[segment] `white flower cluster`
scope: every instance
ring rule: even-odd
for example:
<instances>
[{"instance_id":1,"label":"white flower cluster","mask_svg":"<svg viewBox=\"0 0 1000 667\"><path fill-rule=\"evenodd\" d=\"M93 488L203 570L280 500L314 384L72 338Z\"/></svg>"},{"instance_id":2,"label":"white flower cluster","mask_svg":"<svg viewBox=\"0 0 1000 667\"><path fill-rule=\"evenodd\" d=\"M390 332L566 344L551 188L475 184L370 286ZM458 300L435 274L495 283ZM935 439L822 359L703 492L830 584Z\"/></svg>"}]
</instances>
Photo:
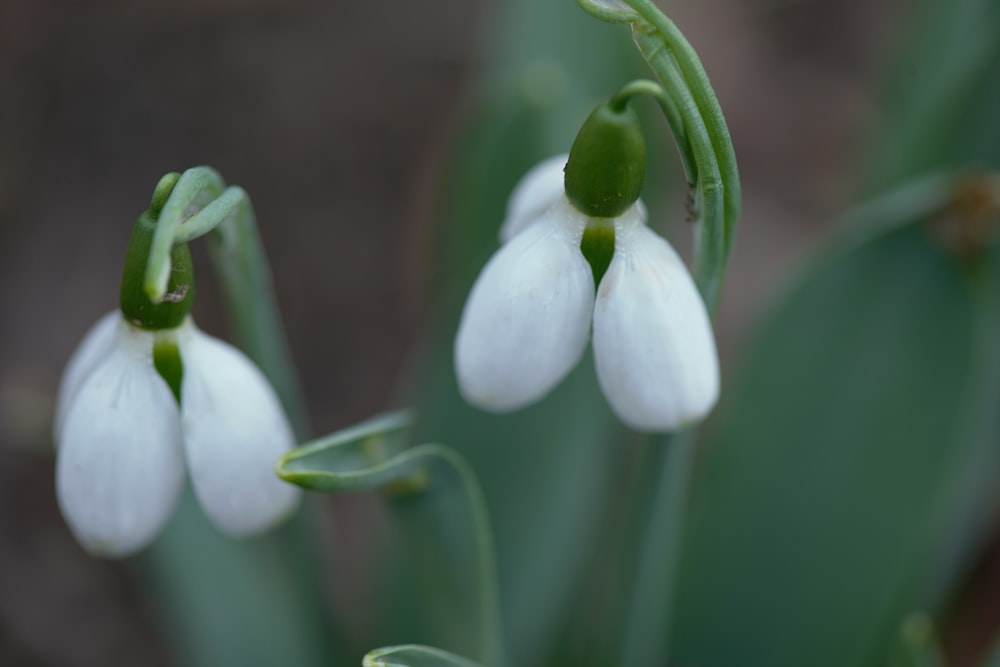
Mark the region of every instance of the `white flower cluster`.
<instances>
[{"instance_id":1,"label":"white flower cluster","mask_svg":"<svg viewBox=\"0 0 1000 667\"><path fill-rule=\"evenodd\" d=\"M93 554L118 557L135 553L154 539L172 515L184 485L185 467L190 473L194 491L205 513L221 531L237 537L263 531L294 511L300 492L274 475L274 462L294 445L294 436L275 393L258 368L237 349L196 329L189 316L179 328L151 332L133 327L116 311L103 317L87 334L65 369L59 390L55 428L57 451L57 493L61 510L79 542ZM154 366L154 344L176 344L183 366L180 408L170 388Z\"/></svg>"},{"instance_id":2,"label":"white flower cluster","mask_svg":"<svg viewBox=\"0 0 1000 667\"><path fill-rule=\"evenodd\" d=\"M719 390L719 367L711 325L703 302L686 267L669 243L646 226L646 211L640 200L614 219L591 218L578 211L564 194L563 169L568 157L564 154L543 162L527 173L512 193L500 235L502 244L478 277L466 303L455 343L455 362L460 389L467 402L498 413L515 410L544 398L581 359L593 330L593 346L599 383L613 411L626 424L641 431L672 431L703 418L715 404ZM613 225L615 252L596 290L592 269L580 248L585 231L590 225Z\"/></svg>"}]
</instances>

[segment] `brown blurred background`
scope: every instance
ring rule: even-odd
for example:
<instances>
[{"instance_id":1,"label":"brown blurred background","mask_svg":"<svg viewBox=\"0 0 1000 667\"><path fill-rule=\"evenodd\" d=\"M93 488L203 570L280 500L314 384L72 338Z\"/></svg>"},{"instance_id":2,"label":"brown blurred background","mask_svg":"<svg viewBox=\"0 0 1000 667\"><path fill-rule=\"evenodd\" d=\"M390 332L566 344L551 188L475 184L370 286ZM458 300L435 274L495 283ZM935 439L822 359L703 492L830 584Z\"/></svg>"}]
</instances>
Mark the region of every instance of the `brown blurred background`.
<instances>
[{"instance_id":1,"label":"brown blurred background","mask_svg":"<svg viewBox=\"0 0 1000 667\"><path fill-rule=\"evenodd\" d=\"M430 301L426 278L433 253L427 241L441 184L439 169L474 88L474 73L490 51L492 16L508 7L502 0L442 0L362 2L295 0L0 1L0 666L166 664L168 654L126 571L118 564L90 559L78 548L62 522L54 500L49 432L53 398L63 364L88 326L116 303L120 267L130 226L163 173L207 163L250 192L273 267L278 294L317 432L353 423L391 404ZM900 0L694 0L671 2L671 15L702 55L729 119L744 179L745 211L722 314L722 346L728 362L738 358L738 344L765 303L826 232L833 215L851 197L860 147L873 118L878 81L899 20ZM226 334L203 254L197 319L210 333Z\"/></svg>"}]
</instances>

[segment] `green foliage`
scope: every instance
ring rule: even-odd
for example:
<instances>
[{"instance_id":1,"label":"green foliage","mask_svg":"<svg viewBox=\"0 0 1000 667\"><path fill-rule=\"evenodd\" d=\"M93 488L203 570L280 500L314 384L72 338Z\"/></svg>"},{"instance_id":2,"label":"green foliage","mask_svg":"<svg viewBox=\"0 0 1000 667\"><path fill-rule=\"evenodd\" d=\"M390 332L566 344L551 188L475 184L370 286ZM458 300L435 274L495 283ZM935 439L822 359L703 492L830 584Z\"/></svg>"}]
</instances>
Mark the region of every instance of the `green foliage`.
<instances>
[{"instance_id":1,"label":"green foliage","mask_svg":"<svg viewBox=\"0 0 1000 667\"><path fill-rule=\"evenodd\" d=\"M146 553L134 560L137 572L143 577L177 664L195 667L295 665L301 667L348 663L349 657L343 650L344 643L330 621L322 590L315 573L324 565L317 557L314 516L308 510L277 531L253 540L236 540L223 536L211 525L190 492L186 492L169 526Z\"/></svg>"},{"instance_id":2,"label":"green foliage","mask_svg":"<svg viewBox=\"0 0 1000 667\"><path fill-rule=\"evenodd\" d=\"M519 0L503 5L480 97L452 164L436 264L443 293L411 391L421 415L409 435L407 419L379 421L314 442L282 460L282 477L322 492L382 491L390 524L382 543L373 634L388 641L424 642L496 665L501 663L500 601L511 664L603 664L622 639L627 655L658 656L673 635L677 664L858 667L883 666L896 656L898 630L915 608L937 612L974 546L993 494L987 481L996 469L1000 431L1000 249L969 258L950 255L918 221L955 186L949 170L976 162L1000 165L999 87L997 4L991 0L930 1L886 103L886 126L877 136L865 187L875 192L919 178L902 196L865 209L865 220L791 289L762 325L738 382L728 383L718 420L700 455L675 613L670 614L673 523L645 546L623 547L638 530L663 524L654 497L684 492L679 486L657 487L658 473L640 473L636 503L623 501L626 464L637 450L604 404L589 357L542 403L512 415L490 416L464 404L455 385L451 348L459 310L473 277L493 250L509 189L534 161L567 149L587 111L641 71L622 29L600 25L568 3ZM327 619L304 522L238 552L184 511L145 561L185 665L340 664L344 652ZM680 148L704 226L697 255L699 285L710 305L716 300L733 239L740 201L735 159L719 147L729 136L714 96L700 89L664 109L675 131L691 143ZM246 348L275 382L293 412L295 385L248 206L212 235L226 299ZM634 37L668 90L705 75L672 24L661 22ZM378 649L364 658L367 665L472 667L473 663L437 648L409 645ZM612 573L639 561L634 604L623 601ZM500 585L497 591L486 505L493 514ZM610 530L625 505L639 526ZM910 664L937 658L933 652L914 650ZM663 34L675 41L674 55L661 48Z\"/></svg>"},{"instance_id":3,"label":"green foliage","mask_svg":"<svg viewBox=\"0 0 1000 667\"><path fill-rule=\"evenodd\" d=\"M870 193L877 193L932 171L983 165L997 166L1000 153L1000 132L996 130L1000 103L1000 41L996 37L1000 16L1000 5L992 0L913 0L909 4L911 22L903 26L908 29L903 50L892 69L879 115L880 121L867 146L868 160L864 189Z\"/></svg>"},{"instance_id":4,"label":"green foliage","mask_svg":"<svg viewBox=\"0 0 1000 667\"><path fill-rule=\"evenodd\" d=\"M406 413L377 418L355 428L316 440L288 453L276 467L281 478L311 490L336 493L383 489L388 492L392 521L399 530L398 539L380 573L388 579L384 598L377 604L384 636L448 647L467 655L479 655L485 664L500 665L502 651L491 528L479 484L463 459L452 450L434 443L403 448L410 419Z\"/></svg>"},{"instance_id":5,"label":"green foliage","mask_svg":"<svg viewBox=\"0 0 1000 667\"><path fill-rule=\"evenodd\" d=\"M873 137L869 187L879 190L920 177L920 181L865 211L865 228L850 230L847 240L787 294L760 329L739 382L731 384L697 472L679 601L678 660L702 665L875 666L887 663L896 631L913 609L939 610L980 537L985 509L995 501L1000 393L1000 252L995 245L971 257L950 256L920 221L946 181L924 175L957 167L1000 165L1000 133L995 90L982 84L1000 73L1000 52L991 30L999 6L989 0L963 0L957 3L926 2L885 105L885 127Z\"/></svg>"},{"instance_id":6,"label":"green foliage","mask_svg":"<svg viewBox=\"0 0 1000 667\"><path fill-rule=\"evenodd\" d=\"M996 397L996 311L987 304L1000 301L995 262L967 269L930 242L921 227L907 227L872 242L837 253L795 288L762 330L743 376L731 394L698 468L681 587L681 658L704 665L878 665L904 613L935 601L944 567L954 555L942 550L971 519L969 499L988 490L981 475L986 464L995 463L994 438L980 435L996 405L980 400L985 389Z\"/></svg>"}]
</instances>

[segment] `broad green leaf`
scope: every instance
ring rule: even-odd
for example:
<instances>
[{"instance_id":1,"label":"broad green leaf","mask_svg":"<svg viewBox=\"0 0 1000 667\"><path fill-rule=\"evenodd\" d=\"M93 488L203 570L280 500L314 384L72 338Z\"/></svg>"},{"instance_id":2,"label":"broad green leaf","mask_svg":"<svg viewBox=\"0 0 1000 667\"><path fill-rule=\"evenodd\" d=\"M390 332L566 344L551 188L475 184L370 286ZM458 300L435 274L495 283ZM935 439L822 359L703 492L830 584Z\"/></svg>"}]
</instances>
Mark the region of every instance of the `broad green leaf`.
<instances>
[{"instance_id":1,"label":"broad green leaf","mask_svg":"<svg viewBox=\"0 0 1000 667\"><path fill-rule=\"evenodd\" d=\"M363 663L364 667L481 667L481 665L461 657L433 647L414 645L404 645L380 648L365 655Z\"/></svg>"},{"instance_id":2,"label":"broad green leaf","mask_svg":"<svg viewBox=\"0 0 1000 667\"><path fill-rule=\"evenodd\" d=\"M1000 42L997 38L997 28L1000 24L1000 4L992 0L912 0L907 6L905 51L895 64L887 85L879 121L867 144L868 166L864 185L868 193L877 193L928 172L951 168L965 168L983 163L997 165L1000 154L1000 134L996 120L1000 106Z\"/></svg>"},{"instance_id":3,"label":"broad green leaf","mask_svg":"<svg viewBox=\"0 0 1000 667\"><path fill-rule=\"evenodd\" d=\"M409 426L407 415L391 415L304 445L281 458L277 473L285 480L315 491L336 493L383 489L388 492L391 515L399 532L386 552L391 557L384 574L391 579L377 598L383 634L396 640L430 643L480 657L487 664L500 665L502 648L492 533L481 490L472 470L455 451L433 443L404 448L403 430Z\"/></svg>"},{"instance_id":4,"label":"broad green leaf","mask_svg":"<svg viewBox=\"0 0 1000 667\"><path fill-rule=\"evenodd\" d=\"M702 665L843 666L886 664L900 624L910 609L940 610L940 603L965 563L981 529L984 509L995 502L1000 383L1000 258L959 262L935 247L921 227L890 229L917 217L916 210L889 222L869 209L868 222L884 228L875 235L869 225L788 293L762 326L739 383L723 399L717 427L705 446L696 481L677 617L678 661ZM869 164L863 187L875 193L924 175L983 165L1000 165L999 95L1000 45L994 34L1000 8L993 0L914 1L915 21L887 92L881 123L868 142ZM899 203L886 200L888 217L895 218ZM932 177L919 187L951 187Z\"/></svg>"},{"instance_id":5,"label":"broad green leaf","mask_svg":"<svg viewBox=\"0 0 1000 667\"><path fill-rule=\"evenodd\" d=\"M706 666L741 665L844 667L885 664L890 643L908 610L935 607L944 580L955 569L965 536L975 527L974 503L988 488L984 473L996 465L997 331L994 303L1000 302L996 260L962 263L935 246L922 227L910 226L835 253L790 293L762 329L741 380L729 391L698 468L682 571L677 630L679 662Z\"/></svg>"}]
</instances>

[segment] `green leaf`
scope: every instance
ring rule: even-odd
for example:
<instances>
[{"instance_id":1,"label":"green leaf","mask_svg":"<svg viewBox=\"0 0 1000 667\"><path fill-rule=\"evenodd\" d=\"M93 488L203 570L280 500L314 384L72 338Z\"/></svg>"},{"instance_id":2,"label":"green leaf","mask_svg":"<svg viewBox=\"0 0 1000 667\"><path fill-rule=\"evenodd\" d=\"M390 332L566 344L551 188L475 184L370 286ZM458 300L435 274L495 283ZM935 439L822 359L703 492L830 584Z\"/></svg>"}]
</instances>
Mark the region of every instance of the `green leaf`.
<instances>
[{"instance_id":1,"label":"green leaf","mask_svg":"<svg viewBox=\"0 0 1000 667\"><path fill-rule=\"evenodd\" d=\"M912 27L906 36L904 52L893 68L880 114L881 120L868 142L869 162L865 184L868 192L877 192L928 172L957 167L963 168L982 162L996 166L1000 155L1000 126L996 121L1000 104L1000 42L995 35L1000 21L1000 5L993 0L922 0L910 3Z\"/></svg>"},{"instance_id":2,"label":"green leaf","mask_svg":"<svg viewBox=\"0 0 1000 667\"><path fill-rule=\"evenodd\" d=\"M365 655L363 662L364 667L483 667L477 663L451 653L433 647L417 645L402 645L377 649Z\"/></svg>"},{"instance_id":3,"label":"green leaf","mask_svg":"<svg viewBox=\"0 0 1000 667\"><path fill-rule=\"evenodd\" d=\"M921 227L910 226L835 253L789 294L763 328L740 381L729 391L698 468L679 594L678 661L710 667L737 664L780 666L843 667L886 664L888 644L908 611L915 608L933 609L982 518L981 500L996 459L998 387L998 259L962 264L932 244Z\"/></svg>"},{"instance_id":4,"label":"green leaf","mask_svg":"<svg viewBox=\"0 0 1000 667\"><path fill-rule=\"evenodd\" d=\"M397 541L386 552L391 558L390 581L379 609L385 636L449 646L464 653L479 655L485 664L498 665L502 662L502 642L492 535L483 495L473 472L454 450L431 443L403 449L405 429L410 425L406 413L377 418L355 428L314 441L288 453L278 462L277 473L285 480L315 491L334 493L384 489L389 492L391 513L400 530Z\"/></svg>"},{"instance_id":5,"label":"green leaf","mask_svg":"<svg viewBox=\"0 0 1000 667\"><path fill-rule=\"evenodd\" d=\"M413 417L407 410L375 417L353 427L339 431L296 448L284 456L278 463L276 469L280 478L310 490L331 493L375 489L401 476L396 467L384 463L403 450ZM378 465L379 471L371 470Z\"/></svg>"}]
</instances>

